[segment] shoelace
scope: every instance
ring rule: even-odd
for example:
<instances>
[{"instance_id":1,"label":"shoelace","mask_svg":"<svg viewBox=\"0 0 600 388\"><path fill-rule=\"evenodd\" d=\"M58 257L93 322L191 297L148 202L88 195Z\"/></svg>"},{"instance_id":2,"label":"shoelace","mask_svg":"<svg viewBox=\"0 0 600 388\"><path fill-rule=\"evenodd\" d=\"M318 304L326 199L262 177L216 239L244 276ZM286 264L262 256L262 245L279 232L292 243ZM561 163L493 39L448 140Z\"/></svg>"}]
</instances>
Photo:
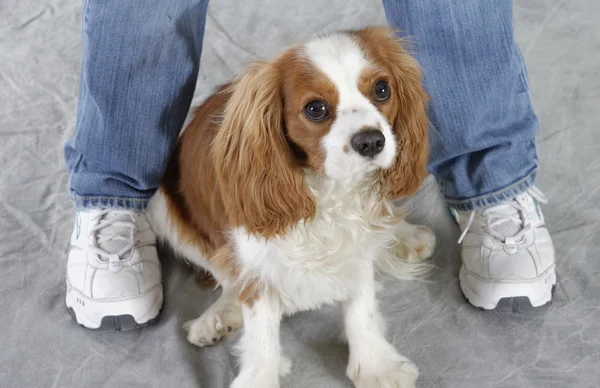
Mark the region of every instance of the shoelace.
<instances>
[{"instance_id":1,"label":"shoelace","mask_svg":"<svg viewBox=\"0 0 600 388\"><path fill-rule=\"evenodd\" d=\"M527 210L519 197L515 197L514 199L487 209L480 210L483 217L485 217L486 224L484 227L486 232L494 238L506 245L514 245L522 241L525 234L529 231L544 225L543 221L539 219L532 222L531 220L525 221L528 217ZM519 231L511 236L505 236L496 231L495 228L501 225L509 222L519 225ZM526 192L540 203L545 204L548 202L544 194L535 187L533 187ZM466 227L462 232L458 240L458 244L462 243L472 224L477 210L473 210L470 214Z\"/></svg>"},{"instance_id":2,"label":"shoelace","mask_svg":"<svg viewBox=\"0 0 600 388\"><path fill-rule=\"evenodd\" d=\"M106 209L101 211L92 218L93 223L99 221L98 225L89 230L92 237L92 244L88 247L90 251L99 256L101 260L108 261L110 270L117 271L122 268L122 259L127 257L132 253L133 249L140 246L140 241L135 239L137 230L135 219L132 213L128 212L120 212L110 209ZM116 252L108 252L98 246L108 241L115 241L115 240L127 243L121 249ZM103 218L109 213L115 213L111 218ZM114 227L113 231L106 231L110 227Z\"/></svg>"}]
</instances>

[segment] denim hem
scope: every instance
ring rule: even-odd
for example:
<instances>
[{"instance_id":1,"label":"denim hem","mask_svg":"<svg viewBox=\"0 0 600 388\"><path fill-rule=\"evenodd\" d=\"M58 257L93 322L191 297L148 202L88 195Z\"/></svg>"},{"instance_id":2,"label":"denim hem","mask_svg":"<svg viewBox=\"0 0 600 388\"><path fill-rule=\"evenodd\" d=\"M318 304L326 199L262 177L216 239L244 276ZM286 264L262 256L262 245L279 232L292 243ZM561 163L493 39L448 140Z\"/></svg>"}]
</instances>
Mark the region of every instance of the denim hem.
<instances>
[{"instance_id":1,"label":"denim hem","mask_svg":"<svg viewBox=\"0 0 600 388\"><path fill-rule=\"evenodd\" d=\"M100 208L123 209L139 211L145 211L150 200L146 198L128 198L116 197L94 196L89 197L89 196L82 197L78 196L72 196L72 199L75 203L77 209L96 209Z\"/></svg>"},{"instance_id":2,"label":"denim hem","mask_svg":"<svg viewBox=\"0 0 600 388\"><path fill-rule=\"evenodd\" d=\"M495 192L481 196L462 200L454 200L446 198L448 206L459 211L469 211L486 208L497 205L502 202L509 200L533 187L537 171L538 170L532 172L525 177L505 188Z\"/></svg>"}]
</instances>

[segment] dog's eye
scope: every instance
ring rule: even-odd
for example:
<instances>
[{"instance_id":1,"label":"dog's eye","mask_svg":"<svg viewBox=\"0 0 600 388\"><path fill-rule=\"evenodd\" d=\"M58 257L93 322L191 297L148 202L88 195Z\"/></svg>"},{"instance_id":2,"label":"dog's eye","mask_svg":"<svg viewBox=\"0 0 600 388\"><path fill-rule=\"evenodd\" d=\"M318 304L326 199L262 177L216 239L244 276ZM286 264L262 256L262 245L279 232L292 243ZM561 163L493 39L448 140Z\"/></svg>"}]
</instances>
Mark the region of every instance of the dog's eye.
<instances>
[{"instance_id":1,"label":"dog's eye","mask_svg":"<svg viewBox=\"0 0 600 388\"><path fill-rule=\"evenodd\" d=\"M374 95L374 99L379 102L382 102L388 100L390 96L390 89L389 84L385 81L381 80L376 83L375 84L373 88Z\"/></svg>"},{"instance_id":2,"label":"dog's eye","mask_svg":"<svg viewBox=\"0 0 600 388\"><path fill-rule=\"evenodd\" d=\"M307 118L313 121L320 121L324 119L328 116L328 111L326 105L321 101L316 100L307 104L304 109L304 112Z\"/></svg>"}]
</instances>

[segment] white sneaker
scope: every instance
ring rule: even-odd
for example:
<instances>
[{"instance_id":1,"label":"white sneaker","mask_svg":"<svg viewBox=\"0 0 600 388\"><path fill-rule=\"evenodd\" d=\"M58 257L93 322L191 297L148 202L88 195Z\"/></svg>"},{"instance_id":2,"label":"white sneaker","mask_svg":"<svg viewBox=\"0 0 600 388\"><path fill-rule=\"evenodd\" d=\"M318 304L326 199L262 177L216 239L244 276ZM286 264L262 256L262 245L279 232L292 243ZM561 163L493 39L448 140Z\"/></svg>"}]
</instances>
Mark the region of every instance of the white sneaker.
<instances>
[{"instance_id":1,"label":"white sneaker","mask_svg":"<svg viewBox=\"0 0 600 388\"><path fill-rule=\"evenodd\" d=\"M495 308L502 298L527 297L533 307L541 306L551 301L552 289L556 282L554 248L538 204L547 202L545 196L535 187L526 192L511 200L489 208L468 212L451 211L462 229L462 233L458 242L462 244L462 265L459 276L462 292L472 305L488 310Z\"/></svg>"},{"instance_id":2,"label":"white sneaker","mask_svg":"<svg viewBox=\"0 0 600 388\"><path fill-rule=\"evenodd\" d=\"M78 211L74 230L71 239L71 247L68 255L66 305L75 320L82 326L93 329L126 330L150 323L159 314L163 301L163 292L161 282L161 271L156 246L156 237L149 224L144 213L131 211L106 209Z\"/></svg>"}]
</instances>

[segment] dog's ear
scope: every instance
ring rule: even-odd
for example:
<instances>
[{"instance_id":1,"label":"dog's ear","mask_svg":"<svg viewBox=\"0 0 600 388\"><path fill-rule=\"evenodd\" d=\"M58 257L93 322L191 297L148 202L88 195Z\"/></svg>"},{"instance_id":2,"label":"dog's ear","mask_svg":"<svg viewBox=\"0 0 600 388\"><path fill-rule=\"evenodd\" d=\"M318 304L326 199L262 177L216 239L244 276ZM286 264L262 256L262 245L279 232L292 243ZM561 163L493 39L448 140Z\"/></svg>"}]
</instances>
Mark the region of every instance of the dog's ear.
<instances>
[{"instance_id":1,"label":"dog's ear","mask_svg":"<svg viewBox=\"0 0 600 388\"><path fill-rule=\"evenodd\" d=\"M395 91L398 104L398 111L393 127L397 142L397 158L394 166L382 172L383 180L388 189L388 195L392 198L414 194L422 184L427 174L427 164L429 156L427 106L428 97L421 84L422 73L419 64L404 49L394 35L390 31L384 44L389 46L389 65L396 84Z\"/></svg>"},{"instance_id":2,"label":"dog's ear","mask_svg":"<svg viewBox=\"0 0 600 388\"><path fill-rule=\"evenodd\" d=\"M368 46L389 71L393 79L392 88L397 105L397 113L392 124L397 143L397 156L395 164L391 168L381 171L381 179L384 189L390 198L395 198L414 194L421 185L427 175L427 165L429 154L427 109L428 96L421 85L422 72L416 60L406 52L397 36L388 27L370 27L359 32L360 38L368 42Z\"/></svg>"},{"instance_id":3,"label":"dog's ear","mask_svg":"<svg viewBox=\"0 0 600 388\"><path fill-rule=\"evenodd\" d=\"M212 155L217 171L217 179L228 217L232 226L243 226L251 233L256 233L268 238L278 234L283 234L301 220L314 218L316 204L305 183L303 169L297 163L292 150L286 139L285 132L279 70L273 63L259 62L251 66L232 86L231 96L225 108L222 125L214 141Z\"/></svg>"},{"instance_id":4,"label":"dog's ear","mask_svg":"<svg viewBox=\"0 0 600 388\"><path fill-rule=\"evenodd\" d=\"M398 65L394 71L394 75L399 85L396 89L399 107L396 119L392 126L397 140L397 158L393 168L382 171L382 177L389 191L388 193L391 198L395 198L414 194L422 184L427 174L427 166L429 155L427 105L428 98L421 85L419 68L413 58L409 57L404 66Z\"/></svg>"}]
</instances>

